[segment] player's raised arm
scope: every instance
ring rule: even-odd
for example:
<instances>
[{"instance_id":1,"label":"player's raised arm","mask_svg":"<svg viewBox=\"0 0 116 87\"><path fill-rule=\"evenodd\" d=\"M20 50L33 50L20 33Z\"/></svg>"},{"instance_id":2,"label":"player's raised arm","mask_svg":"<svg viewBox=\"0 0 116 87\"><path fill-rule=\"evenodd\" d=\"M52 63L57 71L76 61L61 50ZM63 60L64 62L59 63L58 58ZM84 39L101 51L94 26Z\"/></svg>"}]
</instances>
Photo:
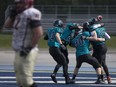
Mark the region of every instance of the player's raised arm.
<instances>
[{"instance_id":1,"label":"player's raised arm","mask_svg":"<svg viewBox=\"0 0 116 87\"><path fill-rule=\"evenodd\" d=\"M17 7L14 6L10 7L9 11L9 14L7 18L8 19L6 19L4 24L3 27L8 28L12 28L13 26L14 21L17 14L16 8Z\"/></svg>"}]
</instances>

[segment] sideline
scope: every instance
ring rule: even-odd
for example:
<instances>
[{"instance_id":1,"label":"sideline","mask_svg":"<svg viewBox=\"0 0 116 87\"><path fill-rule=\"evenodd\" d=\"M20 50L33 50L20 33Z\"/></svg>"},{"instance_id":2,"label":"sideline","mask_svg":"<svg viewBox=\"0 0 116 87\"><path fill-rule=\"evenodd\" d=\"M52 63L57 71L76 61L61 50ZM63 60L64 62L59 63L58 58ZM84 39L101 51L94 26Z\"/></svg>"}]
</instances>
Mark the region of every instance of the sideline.
<instances>
[{"instance_id":1,"label":"sideline","mask_svg":"<svg viewBox=\"0 0 116 87\"><path fill-rule=\"evenodd\" d=\"M6 52L11 53L9 52L13 53L14 52L13 49L9 48L11 49L4 48L0 48L0 52ZM40 52L45 53L49 53L48 48L39 48L39 52L42 53ZM116 49L112 49L108 48L107 54L115 54L116 53ZM69 51L67 52L71 53L75 53L75 49L73 48L67 50ZM91 50L91 52L92 52L92 51Z\"/></svg>"}]
</instances>

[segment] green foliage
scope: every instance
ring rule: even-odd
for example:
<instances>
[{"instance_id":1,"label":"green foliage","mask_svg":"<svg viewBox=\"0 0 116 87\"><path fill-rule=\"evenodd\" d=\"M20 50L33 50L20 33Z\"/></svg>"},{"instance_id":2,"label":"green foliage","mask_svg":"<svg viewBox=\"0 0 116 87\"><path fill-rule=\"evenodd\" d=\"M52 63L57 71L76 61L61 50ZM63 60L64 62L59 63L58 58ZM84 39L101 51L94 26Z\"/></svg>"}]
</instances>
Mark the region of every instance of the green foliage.
<instances>
[{"instance_id":1,"label":"green foliage","mask_svg":"<svg viewBox=\"0 0 116 87\"><path fill-rule=\"evenodd\" d=\"M71 5L71 4L73 0L35 0L35 4L38 5ZM79 0L77 0L77 1L78 1Z\"/></svg>"},{"instance_id":2,"label":"green foliage","mask_svg":"<svg viewBox=\"0 0 116 87\"><path fill-rule=\"evenodd\" d=\"M35 0L35 4L38 5L116 5L116 0L104 0L106 1L102 0Z\"/></svg>"},{"instance_id":3,"label":"green foliage","mask_svg":"<svg viewBox=\"0 0 116 87\"><path fill-rule=\"evenodd\" d=\"M12 4L14 0L0 0L0 4L1 2L0 7L0 26L1 28L4 22L5 15L5 11L8 6L8 5Z\"/></svg>"}]
</instances>

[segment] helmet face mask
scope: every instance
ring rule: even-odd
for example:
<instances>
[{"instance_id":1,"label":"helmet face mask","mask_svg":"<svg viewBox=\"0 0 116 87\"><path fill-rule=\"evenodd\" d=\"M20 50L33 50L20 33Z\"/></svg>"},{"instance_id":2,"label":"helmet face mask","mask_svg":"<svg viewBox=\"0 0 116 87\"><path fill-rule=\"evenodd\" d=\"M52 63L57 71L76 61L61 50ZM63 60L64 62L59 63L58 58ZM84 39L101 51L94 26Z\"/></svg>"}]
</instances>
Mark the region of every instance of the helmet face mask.
<instances>
[{"instance_id":1,"label":"helmet face mask","mask_svg":"<svg viewBox=\"0 0 116 87\"><path fill-rule=\"evenodd\" d=\"M62 20L58 19L54 21L53 26L58 27L63 27L63 25L64 25Z\"/></svg>"},{"instance_id":2,"label":"helmet face mask","mask_svg":"<svg viewBox=\"0 0 116 87\"><path fill-rule=\"evenodd\" d=\"M83 27L84 31L88 31L88 28L90 24L88 23L90 22L85 22L84 24L83 22Z\"/></svg>"},{"instance_id":3,"label":"helmet face mask","mask_svg":"<svg viewBox=\"0 0 116 87\"><path fill-rule=\"evenodd\" d=\"M23 12L26 8L24 3L20 2L16 2L15 5L15 6L17 13L19 13Z\"/></svg>"},{"instance_id":4,"label":"helmet face mask","mask_svg":"<svg viewBox=\"0 0 116 87\"><path fill-rule=\"evenodd\" d=\"M20 13L26 9L32 6L33 5L33 1L35 0L15 0L14 2L15 8L16 6L17 13Z\"/></svg>"}]
</instances>

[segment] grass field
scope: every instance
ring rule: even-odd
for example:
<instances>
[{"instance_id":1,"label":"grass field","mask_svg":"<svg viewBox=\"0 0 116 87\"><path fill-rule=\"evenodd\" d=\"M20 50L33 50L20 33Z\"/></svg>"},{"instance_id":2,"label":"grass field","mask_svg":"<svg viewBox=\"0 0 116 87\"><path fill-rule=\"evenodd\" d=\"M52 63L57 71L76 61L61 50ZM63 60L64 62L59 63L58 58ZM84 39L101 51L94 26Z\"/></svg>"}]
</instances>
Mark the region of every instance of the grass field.
<instances>
[{"instance_id":1,"label":"grass field","mask_svg":"<svg viewBox=\"0 0 116 87\"><path fill-rule=\"evenodd\" d=\"M11 47L12 35L10 34L0 34L0 49L11 49ZM107 41L106 42L106 43L108 47L109 48L116 49L116 36L111 36L111 39ZM45 41L42 37L39 43L39 48L47 48L48 46L47 45L47 41Z\"/></svg>"},{"instance_id":2,"label":"grass field","mask_svg":"<svg viewBox=\"0 0 116 87\"><path fill-rule=\"evenodd\" d=\"M10 34L0 34L0 48L3 49L8 49L12 48L11 45L12 39L12 35ZM43 39L42 37L39 43L39 47L43 48L47 48L48 46L47 45L47 41L43 40Z\"/></svg>"}]
</instances>

